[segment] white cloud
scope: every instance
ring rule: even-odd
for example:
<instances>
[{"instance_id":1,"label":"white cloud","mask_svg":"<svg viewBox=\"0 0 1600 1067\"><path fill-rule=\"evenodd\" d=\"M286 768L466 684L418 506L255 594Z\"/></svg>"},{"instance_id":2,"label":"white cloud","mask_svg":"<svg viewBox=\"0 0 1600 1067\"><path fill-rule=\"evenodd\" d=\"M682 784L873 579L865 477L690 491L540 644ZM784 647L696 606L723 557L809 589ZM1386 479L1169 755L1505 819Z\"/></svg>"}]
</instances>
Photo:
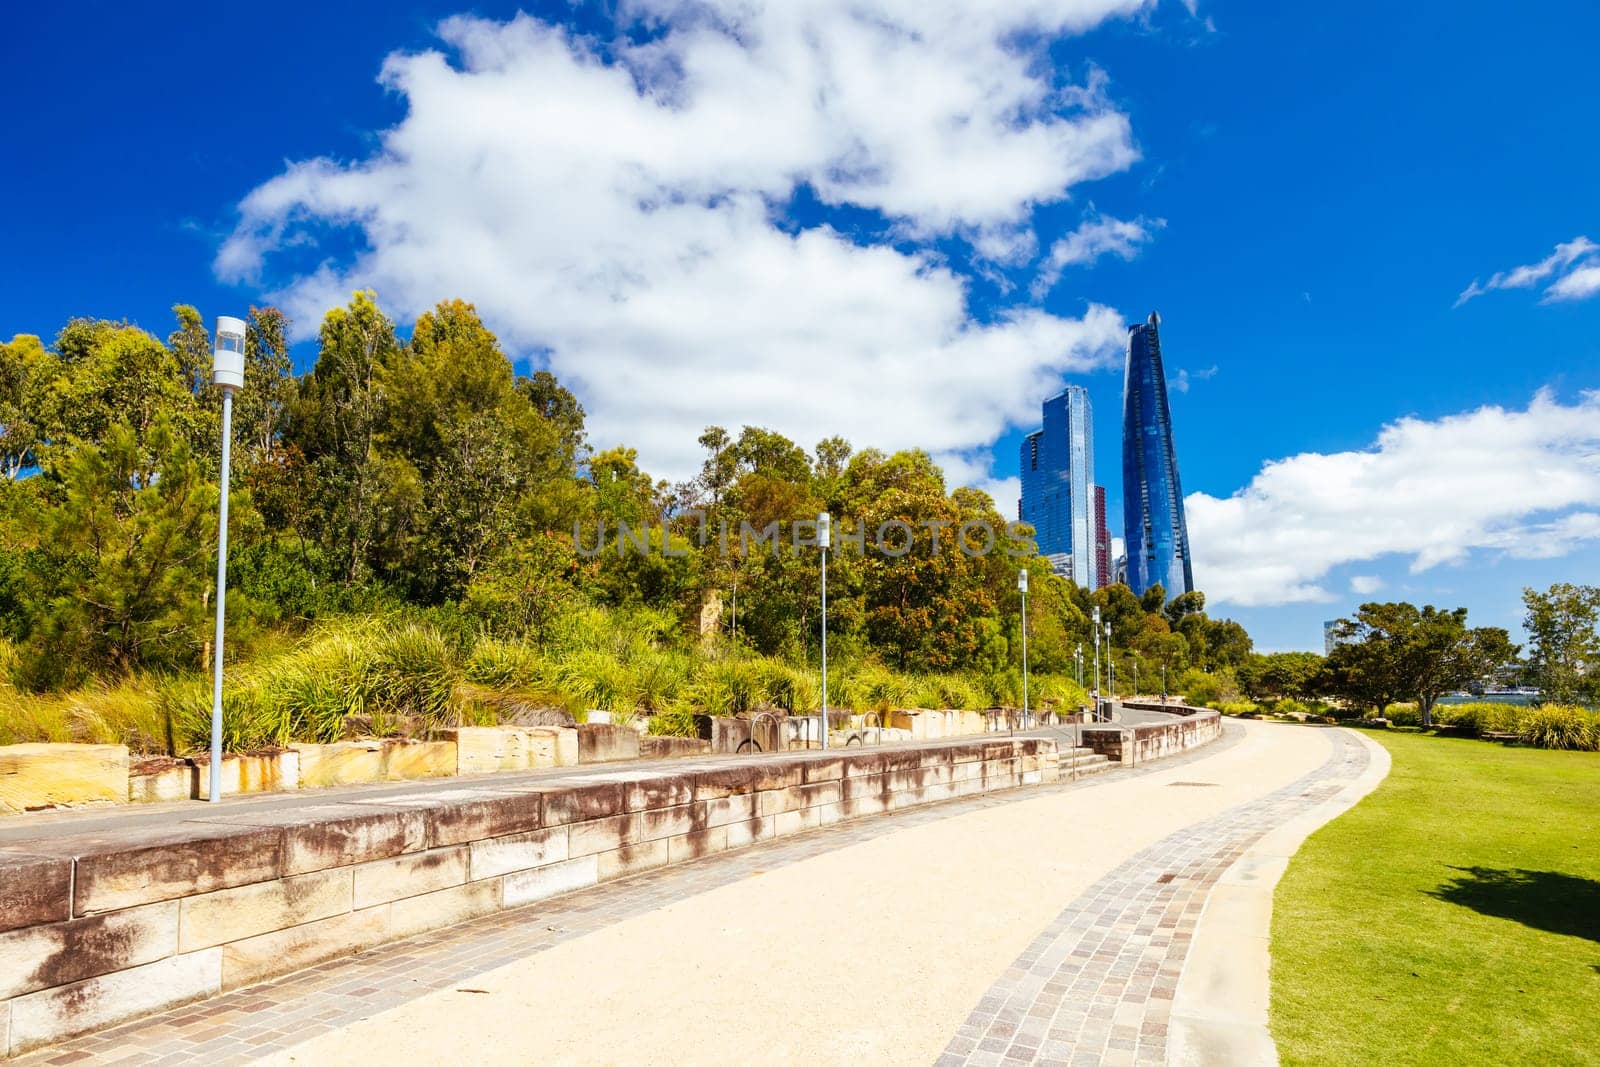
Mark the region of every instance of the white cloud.
<instances>
[{"instance_id":1,"label":"white cloud","mask_svg":"<svg viewBox=\"0 0 1600 1067\"><path fill-rule=\"evenodd\" d=\"M1358 595L1370 595L1381 591L1385 584L1381 578L1371 575L1353 575L1350 580L1350 587L1352 592Z\"/></svg>"},{"instance_id":2,"label":"white cloud","mask_svg":"<svg viewBox=\"0 0 1600 1067\"><path fill-rule=\"evenodd\" d=\"M1187 394L1193 381L1205 381L1214 377L1219 372L1219 367L1215 364L1206 369L1192 372L1186 369L1180 369L1175 377L1168 380L1167 384L1170 390L1181 393Z\"/></svg>"},{"instance_id":3,"label":"white cloud","mask_svg":"<svg viewBox=\"0 0 1600 1067\"><path fill-rule=\"evenodd\" d=\"M1394 553L1410 556L1412 573L1467 558L1474 550L1500 551L1517 558L1561 556L1600 536L1600 390L1565 405L1543 391L1522 411L1491 406L1430 421L1407 417L1384 428L1370 449L1332 454L1306 453L1266 464L1249 485L1224 500L1197 492L1186 499L1197 584L1216 600L1251 606L1334 599L1322 582L1333 568Z\"/></svg>"},{"instance_id":4,"label":"white cloud","mask_svg":"<svg viewBox=\"0 0 1600 1067\"><path fill-rule=\"evenodd\" d=\"M1130 221L1104 216L1094 211L1091 204L1089 212L1077 228L1055 242L1041 267L1033 288L1036 298L1056 286L1066 266L1088 265L1104 255L1115 255L1125 260L1131 260L1138 254L1140 247L1153 239L1155 232L1165 226L1165 220L1141 218Z\"/></svg>"},{"instance_id":5,"label":"white cloud","mask_svg":"<svg viewBox=\"0 0 1600 1067\"><path fill-rule=\"evenodd\" d=\"M226 280L261 280L307 333L354 288L371 287L407 320L445 296L471 299L512 348L539 351L585 402L596 443L632 443L651 472L677 478L699 466L695 437L706 423L768 425L807 445L836 432L858 444L971 456L1010 426L1036 418L1037 397L1057 388L1062 375L1114 363L1123 345L1123 322L1111 309L1090 305L1078 319L1017 307L980 323L968 312L966 280L932 244L956 235L994 261L1033 254L1032 208L1067 198L1075 185L1129 167L1137 157L1127 117L1108 102L1101 73L1073 85L1053 65L1043 43L1149 7L1152 0L1009 0L978 5L954 0L839 0L802 4L753 0L633 0L620 6L617 35L603 44L522 14L506 24L460 16L438 29L448 50L389 56L381 81L407 101L407 114L365 161L302 161L249 193L215 267ZM869 245L820 225L797 233L781 225L784 204L805 183L825 202L880 212L891 236ZM320 242L333 230L342 247L352 235L360 252L331 255Z\"/></svg>"},{"instance_id":6,"label":"white cloud","mask_svg":"<svg viewBox=\"0 0 1600 1067\"><path fill-rule=\"evenodd\" d=\"M1600 263L1591 265L1581 266L1565 275L1547 289L1545 298L1545 302L1576 300L1582 300L1600 293Z\"/></svg>"},{"instance_id":7,"label":"white cloud","mask_svg":"<svg viewBox=\"0 0 1600 1067\"><path fill-rule=\"evenodd\" d=\"M1552 254L1538 263L1516 267L1509 271L1499 272L1482 284L1476 279L1459 295L1454 306L1458 308L1473 298L1498 289L1531 288L1558 273L1566 272L1545 290L1545 302L1582 299L1600 292L1600 262L1596 262L1594 254L1600 251L1600 246L1581 235L1568 242L1558 244Z\"/></svg>"}]
</instances>

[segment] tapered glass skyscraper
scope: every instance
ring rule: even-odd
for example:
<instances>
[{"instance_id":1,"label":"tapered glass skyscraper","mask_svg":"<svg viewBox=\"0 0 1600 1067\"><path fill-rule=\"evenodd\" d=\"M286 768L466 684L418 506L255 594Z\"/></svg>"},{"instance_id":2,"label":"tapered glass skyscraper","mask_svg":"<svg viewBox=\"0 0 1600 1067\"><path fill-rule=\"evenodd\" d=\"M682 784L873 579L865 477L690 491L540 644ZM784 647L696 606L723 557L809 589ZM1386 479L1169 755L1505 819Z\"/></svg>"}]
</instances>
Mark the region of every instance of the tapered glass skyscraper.
<instances>
[{"instance_id":1,"label":"tapered glass skyscraper","mask_svg":"<svg viewBox=\"0 0 1600 1067\"><path fill-rule=\"evenodd\" d=\"M1138 595L1160 583L1170 599L1194 588L1190 550L1159 337L1160 316L1153 311L1146 322L1129 326L1124 385L1123 462L1124 535L1126 546L1127 585Z\"/></svg>"},{"instance_id":2,"label":"tapered glass skyscraper","mask_svg":"<svg viewBox=\"0 0 1600 1067\"><path fill-rule=\"evenodd\" d=\"M1041 429L1025 437L1021 447L1021 496L1018 518L1034 527L1039 554L1050 560L1054 570L1090 590L1098 586L1094 505L1093 442L1092 412L1086 388L1070 386L1044 402Z\"/></svg>"}]
</instances>

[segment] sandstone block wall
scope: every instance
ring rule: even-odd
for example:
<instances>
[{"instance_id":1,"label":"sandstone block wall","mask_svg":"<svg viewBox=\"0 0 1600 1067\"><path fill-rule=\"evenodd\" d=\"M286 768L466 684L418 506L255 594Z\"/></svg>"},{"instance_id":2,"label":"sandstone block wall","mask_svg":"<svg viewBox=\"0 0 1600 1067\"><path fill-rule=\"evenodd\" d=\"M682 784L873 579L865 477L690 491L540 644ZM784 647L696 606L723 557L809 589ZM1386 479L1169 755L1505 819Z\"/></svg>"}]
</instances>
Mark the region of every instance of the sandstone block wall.
<instances>
[{"instance_id":1,"label":"sandstone block wall","mask_svg":"<svg viewBox=\"0 0 1600 1067\"><path fill-rule=\"evenodd\" d=\"M1186 716L1170 722L1141 724L1127 727L1103 726L1083 726L1080 731L1081 745L1113 760L1125 763L1139 763L1172 755L1213 741L1221 735L1221 714L1213 710L1188 708L1182 714L1173 706L1167 710Z\"/></svg>"},{"instance_id":2,"label":"sandstone block wall","mask_svg":"<svg viewBox=\"0 0 1600 1067\"><path fill-rule=\"evenodd\" d=\"M470 785L405 795L210 815L114 835L85 834L0 847L0 1053L13 1054L497 909L527 905L606 880L850 819L961 796L1059 780L1060 766L1055 739L1020 738L956 742L894 749L812 752L686 764L671 771L610 771L555 781Z\"/></svg>"}]
</instances>

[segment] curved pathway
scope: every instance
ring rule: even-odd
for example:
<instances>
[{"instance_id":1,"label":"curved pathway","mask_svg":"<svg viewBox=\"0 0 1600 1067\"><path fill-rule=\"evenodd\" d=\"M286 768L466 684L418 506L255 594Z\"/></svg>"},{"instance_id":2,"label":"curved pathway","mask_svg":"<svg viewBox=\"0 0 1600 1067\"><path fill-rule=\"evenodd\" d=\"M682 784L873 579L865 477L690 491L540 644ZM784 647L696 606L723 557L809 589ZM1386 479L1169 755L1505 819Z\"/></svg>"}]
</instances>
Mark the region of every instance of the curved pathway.
<instances>
[{"instance_id":1,"label":"curved pathway","mask_svg":"<svg viewBox=\"0 0 1600 1067\"><path fill-rule=\"evenodd\" d=\"M1374 746L1349 731L1230 721L1224 740L1181 757L1073 782L960 801L849 823L660 871L453 927L47 1050L24 1062L223 1063L267 1059L281 1063L875 1063L940 1064L1244 1062L1226 1057L1247 1045L1210 1042L1206 989L1265 983L1265 945L1207 937L1201 913L1215 883L1274 832L1303 834L1332 815L1331 798L1349 792ZM1185 969L1198 923L1207 969L1197 998ZM1196 1004L1189 1042L1171 1034L1174 998ZM1263 998L1252 1020L1269 1059Z\"/></svg>"}]
</instances>

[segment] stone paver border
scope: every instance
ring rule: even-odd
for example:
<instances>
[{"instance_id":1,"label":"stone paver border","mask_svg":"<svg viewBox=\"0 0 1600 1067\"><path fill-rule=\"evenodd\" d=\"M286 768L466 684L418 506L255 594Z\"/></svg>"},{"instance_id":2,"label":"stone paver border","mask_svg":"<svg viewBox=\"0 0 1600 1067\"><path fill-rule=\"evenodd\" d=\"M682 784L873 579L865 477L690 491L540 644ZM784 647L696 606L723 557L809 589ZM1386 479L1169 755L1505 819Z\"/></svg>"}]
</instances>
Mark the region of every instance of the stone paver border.
<instances>
[{"instance_id":1,"label":"stone paver border","mask_svg":"<svg viewBox=\"0 0 1600 1067\"><path fill-rule=\"evenodd\" d=\"M1276 1048L1268 1029L1271 918L1274 891L1295 852L1309 836L1371 793L1386 777L1392 764L1387 749L1358 733L1347 731L1369 750L1366 768L1331 798L1268 832L1223 873L1202 912L1175 998L1169 1030L1168 1062L1181 1067L1201 1067L1208 1064L1277 1067Z\"/></svg>"},{"instance_id":2,"label":"stone paver border","mask_svg":"<svg viewBox=\"0 0 1600 1067\"><path fill-rule=\"evenodd\" d=\"M1366 770L1372 760L1366 742L1345 729L1327 731L1333 751L1322 766L1283 788L1181 829L1130 857L1073 900L986 993L938 1060L938 1067L995 1067L1025 1064L1120 1067L1167 1063L1174 1001L1202 911L1213 889L1226 871L1269 833L1317 810ZM1173 786L1205 784L1174 782Z\"/></svg>"}]
</instances>

